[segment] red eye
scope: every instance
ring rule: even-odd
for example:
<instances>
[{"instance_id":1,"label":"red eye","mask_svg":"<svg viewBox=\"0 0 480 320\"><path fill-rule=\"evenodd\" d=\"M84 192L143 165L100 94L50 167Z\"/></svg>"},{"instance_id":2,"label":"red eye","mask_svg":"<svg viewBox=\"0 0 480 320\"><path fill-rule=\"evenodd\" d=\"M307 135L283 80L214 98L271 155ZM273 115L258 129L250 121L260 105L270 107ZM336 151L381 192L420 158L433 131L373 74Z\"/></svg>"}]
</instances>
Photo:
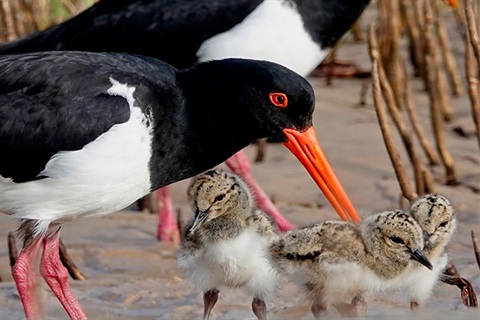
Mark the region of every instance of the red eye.
<instances>
[{"instance_id":1,"label":"red eye","mask_svg":"<svg viewBox=\"0 0 480 320\"><path fill-rule=\"evenodd\" d=\"M269 98L273 105L282 108L286 108L288 104L288 100L287 96L283 93L270 93Z\"/></svg>"}]
</instances>

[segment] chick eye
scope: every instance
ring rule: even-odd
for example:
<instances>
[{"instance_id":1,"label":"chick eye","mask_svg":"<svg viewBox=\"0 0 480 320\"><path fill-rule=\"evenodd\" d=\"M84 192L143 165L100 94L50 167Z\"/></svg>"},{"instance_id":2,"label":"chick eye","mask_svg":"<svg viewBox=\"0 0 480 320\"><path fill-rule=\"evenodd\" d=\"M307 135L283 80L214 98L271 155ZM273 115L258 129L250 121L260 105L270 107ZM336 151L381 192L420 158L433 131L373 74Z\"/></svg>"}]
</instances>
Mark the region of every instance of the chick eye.
<instances>
[{"instance_id":1,"label":"chick eye","mask_svg":"<svg viewBox=\"0 0 480 320\"><path fill-rule=\"evenodd\" d=\"M402 238L395 236L393 236L389 238L392 242L399 244L405 244L404 240Z\"/></svg>"},{"instance_id":2,"label":"chick eye","mask_svg":"<svg viewBox=\"0 0 480 320\"><path fill-rule=\"evenodd\" d=\"M216 202L220 201L224 199L224 195L223 194L219 194L221 195L216 196L214 200L214 202Z\"/></svg>"},{"instance_id":3,"label":"chick eye","mask_svg":"<svg viewBox=\"0 0 480 320\"><path fill-rule=\"evenodd\" d=\"M448 221L445 221L441 223L440 222L439 227L446 227L448 225Z\"/></svg>"},{"instance_id":4,"label":"chick eye","mask_svg":"<svg viewBox=\"0 0 480 320\"><path fill-rule=\"evenodd\" d=\"M270 99L270 100L274 106L282 108L286 108L288 104L288 99L285 93L270 93L269 97Z\"/></svg>"}]
</instances>

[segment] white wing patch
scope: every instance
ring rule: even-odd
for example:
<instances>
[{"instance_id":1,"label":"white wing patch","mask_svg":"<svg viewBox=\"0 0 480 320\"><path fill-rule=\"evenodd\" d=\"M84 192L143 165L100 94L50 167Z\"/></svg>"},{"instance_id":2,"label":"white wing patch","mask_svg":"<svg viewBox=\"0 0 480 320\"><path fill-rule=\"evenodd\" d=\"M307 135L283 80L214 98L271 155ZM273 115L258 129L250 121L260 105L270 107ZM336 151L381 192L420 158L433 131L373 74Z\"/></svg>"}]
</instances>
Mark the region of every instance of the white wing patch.
<instances>
[{"instance_id":1,"label":"white wing patch","mask_svg":"<svg viewBox=\"0 0 480 320\"><path fill-rule=\"evenodd\" d=\"M45 232L50 222L76 219L80 217L103 215L122 209L149 192L151 188L149 166L151 155L152 130L147 124L147 118L140 108L135 106L135 99L133 95L135 88L119 82L110 77L112 85L107 94L124 97L130 106L130 119L124 123L117 124L78 151L61 151L54 155L40 174L49 178L22 183L15 183L10 179L0 178L0 211L12 214L15 218L42 220L35 233Z\"/></svg>"},{"instance_id":2,"label":"white wing patch","mask_svg":"<svg viewBox=\"0 0 480 320\"><path fill-rule=\"evenodd\" d=\"M293 6L278 0L265 0L239 24L226 32L219 34L205 41L198 50L197 55L199 61L203 61L230 58L245 58L270 61L278 63L304 76L308 75L324 58L328 52L328 48L320 48L319 44L315 43L304 27L302 19L300 15Z\"/></svg>"}]
</instances>

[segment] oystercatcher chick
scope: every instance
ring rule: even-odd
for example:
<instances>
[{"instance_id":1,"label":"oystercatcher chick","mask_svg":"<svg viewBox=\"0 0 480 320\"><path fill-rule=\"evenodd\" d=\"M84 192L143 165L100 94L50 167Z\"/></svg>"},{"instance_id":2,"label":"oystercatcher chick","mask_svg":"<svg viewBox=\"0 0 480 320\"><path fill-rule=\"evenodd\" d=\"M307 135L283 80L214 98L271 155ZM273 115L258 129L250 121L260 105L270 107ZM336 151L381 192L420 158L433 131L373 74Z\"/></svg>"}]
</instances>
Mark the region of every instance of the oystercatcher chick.
<instances>
[{"instance_id":1,"label":"oystercatcher chick","mask_svg":"<svg viewBox=\"0 0 480 320\"><path fill-rule=\"evenodd\" d=\"M245 288L249 295L253 297L252 309L259 320L267 319L267 312L265 299L275 291L277 284L277 275L270 264L267 255L267 244L276 237L277 231L272 220L263 212L255 208L252 196L247 186L238 176L223 170L211 170L201 175L193 181L188 190L188 198L194 212L195 216L186 229L183 238L183 244L179 252L178 263L183 268L197 288L204 293L204 319L208 319L217 300L220 287L240 287Z\"/></svg>"},{"instance_id":2,"label":"oystercatcher chick","mask_svg":"<svg viewBox=\"0 0 480 320\"><path fill-rule=\"evenodd\" d=\"M367 217L360 225L345 221L327 221L312 226L290 231L286 233L270 245L269 250L273 264L281 274L285 274L304 289L311 304L311 309L316 319L320 319L330 306L345 306L344 300L352 300L357 317L365 314L365 303L363 299L374 293L389 287L408 269L412 258L431 270L432 266L423 252L424 243L422 230L414 219L406 213L398 211L387 211Z\"/></svg>"},{"instance_id":3,"label":"oystercatcher chick","mask_svg":"<svg viewBox=\"0 0 480 320\"><path fill-rule=\"evenodd\" d=\"M448 262L448 255L445 250L453 235L457 225L457 219L450 201L442 195L432 194L427 194L416 200L411 206L409 211L411 215L418 223L423 230L425 238L425 245L424 252L433 266L433 272L426 270L417 264L412 264L411 270L405 274L405 278L401 283L402 287L406 290L411 298L410 309L416 309L423 305L431 295L433 287L435 286L442 274Z\"/></svg>"},{"instance_id":4,"label":"oystercatcher chick","mask_svg":"<svg viewBox=\"0 0 480 320\"><path fill-rule=\"evenodd\" d=\"M58 226L65 221L101 216L120 210L146 194L163 186L195 175L217 165L256 139L270 137L283 141L286 147L297 156L318 184L345 215L355 214L346 195L325 161L312 126L312 115L315 103L313 89L305 79L292 71L275 63L237 59L229 59L199 64L189 69L179 70L154 58L110 53L63 52L46 52L0 57L0 211L22 220L19 231L25 239L25 244L13 269L13 275L28 319L39 318L40 307L35 294L35 259L42 243L44 248L40 266L42 275L71 318L82 319L86 317L68 285L68 276L58 257Z\"/></svg>"},{"instance_id":5,"label":"oystercatcher chick","mask_svg":"<svg viewBox=\"0 0 480 320\"><path fill-rule=\"evenodd\" d=\"M362 13L370 0L189 0L102 0L73 18L46 30L0 46L0 54L22 53L39 51L74 50L100 52L120 52L140 54L160 59L178 68L189 66L196 62L227 58L243 58L260 59L279 63L306 77L321 61L329 51ZM241 151L228 159L226 165L248 182L255 195L257 206L272 216L282 231L290 230L294 227L278 210L252 176L248 159ZM158 239L178 241L178 233L168 188L157 192L159 203L165 204L159 208Z\"/></svg>"}]
</instances>

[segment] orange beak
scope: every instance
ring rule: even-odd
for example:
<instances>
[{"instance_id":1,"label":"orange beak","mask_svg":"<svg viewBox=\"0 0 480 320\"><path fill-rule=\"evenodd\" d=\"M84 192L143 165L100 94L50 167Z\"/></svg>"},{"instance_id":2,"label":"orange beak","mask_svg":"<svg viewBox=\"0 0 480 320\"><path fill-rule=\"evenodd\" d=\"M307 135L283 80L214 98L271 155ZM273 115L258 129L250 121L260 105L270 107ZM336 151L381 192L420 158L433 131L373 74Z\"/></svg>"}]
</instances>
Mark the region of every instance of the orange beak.
<instances>
[{"instance_id":1,"label":"orange beak","mask_svg":"<svg viewBox=\"0 0 480 320\"><path fill-rule=\"evenodd\" d=\"M444 2L445 2L450 6L454 8L458 8L459 4L458 5L458 0L444 0Z\"/></svg>"},{"instance_id":2,"label":"orange beak","mask_svg":"<svg viewBox=\"0 0 480 320\"><path fill-rule=\"evenodd\" d=\"M342 187L326 158L319 144L314 128L312 127L303 132L298 131L294 129L283 129L288 141L283 143L298 159L304 166L338 214L344 220L357 221L361 220Z\"/></svg>"}]
</instances>

